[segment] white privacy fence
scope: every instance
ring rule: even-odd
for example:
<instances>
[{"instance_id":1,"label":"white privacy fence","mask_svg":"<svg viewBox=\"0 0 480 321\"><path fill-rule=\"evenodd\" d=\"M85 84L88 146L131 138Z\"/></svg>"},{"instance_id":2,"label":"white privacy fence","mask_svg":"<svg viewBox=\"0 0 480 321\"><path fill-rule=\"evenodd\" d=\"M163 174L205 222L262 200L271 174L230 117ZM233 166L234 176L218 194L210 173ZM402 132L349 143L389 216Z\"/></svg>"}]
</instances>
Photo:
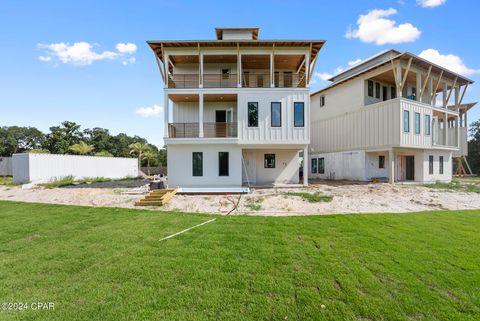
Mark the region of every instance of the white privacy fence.
<instances>
[{"instance_id":1,"label":"white privacy fence","mask_svg":"<svg viewBox=\"0 0 480 321\"><path fill-rule=\"evenodd\" d=\"M12 157L1 157L0 155L0 176L12 176Z\"/></svg>"},{"instance_id":2,"label":"white privacy fence","mask_svg":"<svg viewBox=\"0 0 480 321\"><path fill-rule=\"evenodd\" d=\"M114 179L139 176L138 165L138 160L135 158L126 158L106 157L88 156L45 154L14 154L12 158L13 176L14 183L42 182L46 182L62 178L68 176L72 176L76 179L100 177Z\"/></svg>"}]
</instances>

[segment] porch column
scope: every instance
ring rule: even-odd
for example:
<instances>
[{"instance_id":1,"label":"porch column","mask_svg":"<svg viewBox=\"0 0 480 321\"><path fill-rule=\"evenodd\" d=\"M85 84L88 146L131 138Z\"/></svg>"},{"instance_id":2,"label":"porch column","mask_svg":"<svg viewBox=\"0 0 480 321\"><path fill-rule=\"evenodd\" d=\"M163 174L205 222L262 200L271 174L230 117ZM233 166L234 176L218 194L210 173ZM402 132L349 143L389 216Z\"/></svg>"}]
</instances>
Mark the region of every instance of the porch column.
<instances>
[{"instance_id":1,"label":"porch column","mask_svg":"<svg viewBox=\"0 0 480 321\"><path fill-rule=\"evenodd\" d=\"M428 81L428 102L430 105L434 105L431 98L433 94L433 77L430 77Z\"/></svg>"},{"instance_id":2,"label":"porch column","mask_svg":"<svg viewBox=\"0 0 480 321\"><path fill-rule=\"evenodd\" d=\"M421 93L422 85L421 78L421 72L419 71L417 71L416 76L416 91L415 100L421 102L422 100L422 94L424 93Z\"/></svg>"},{"instance_id":3,"label":"porch column","mask_svg":"<svg viewBox=\"0 0 480 321\"><path fill-rule=\"evenodd\" d=\"M238 59L237 57L238 63L238 68L237 66L238 71L237 71L239 75L238 80L238 85L237 83L238 88L241 88L242 86L243 73L242 66L242 56L239 52L238 55Z\"/></svg>"},{"instance_id":4,"label":"porch column","mask_svg":"<svg viewBox=\"0 0 480 321\"><path fill-rule=\"evenodd\" d=\"M308 146L305 146L303 152L303 184L304 186L308 186L308 175L309 171L308 152Z\"/></svg>"},{"instance_id":5,"label":"porch column","mask_svg":"<svg viewBox=\"0 0 480 321\"><path fill-rule=\"evenodd\" d=\"M165 93L164 96L164 138L168 138L169 136L169 101L168 94Z\"/></svg>"},{"instance_id":6,"label":"porch column","mask_svg":"<svg viewBox=\"0 0 480 321\"><path fill-rule=\"evenodd\" d=\"M458 113L459 112L460 96L460 87L457 85L454 89L454 93L455 109Z\"/></svg>"},{"instance_id":7,"label":"porch column","mask_svg":"<svg viewBox=\"0 0 480 321\"><path fill-rule=\"evenodd\" d=\"M459 147L460 147L460 122L459 124L460 120L459 115L457 115L455 123L456 129L456 146Z\"/></svg>"},{"instance_id":8,"label":"porch column","mask_svg":"<svg viewBox=\"0 0 480 321\"><path fill-rule=\"evenodd\" d=\"M200 70L199 81L199 88L203 88L204 72L203 57L203 52L200 52L199 59Z\"/></svg>"},{"instance_id":9,"label":"porch column","mask_svg":"<svg viewBox=\"0 0 480 321\"><path fill-rule=\"evenodd\" d=\"M204 105L204 95L203 93L199 93L199 137L204 137L204 128L203 123Z\"/></svg>"},{"instance_id":10,"label":"porch column","mask_svg":"<svg viewBox=\"0 0 480 321\"><path fill-rule=\"evenodd\" d=\"M465 126L463 126L467 129L466 130L468 134L468 125L467 114L468 114L467 110L465 110L464 115L464 120Z\"/></svg>"},{"instance_id":11,"label":"porch column","mask_svg":"<svg viewBox=\"0 0 480 321\"><path fill-rule=\"evenodd\" d=\"M449 124L448 119L448 115L445 111L444 116L444 145L447 146L448 144L448 130Z\"/></svg>"},{"instance_id":12,"label":"porch column","mask_svg":"<svg viewBox=\"0 0 480 321\"><path fill-rule=\"evenodd\" d=\"M448 90L448 84L445 82L443 82L443 88L442 92L443 102L443 108L447 108L448 100L447 102Z\"/></svg>"},{"instance_id":13,"label":"porch column","mask_svg":"<svg viewBox=\"0 0 480 321\"><path fill-rule=\"evenodd\" d=\"M273 52L271 52L270 55L270 87L273 88L274 88L274 70L273 72L274 67L273 62L274 64L273 57Z\"/></svg>"},{"instance_id":14,"label":"porch column","mask_svg":"<svg viewBox=\"0 0 480 321\"><path fill-rule=\"evenodd\" d=\"M389 149L388 162L388 172L389 176L388 176L390 185L391 184L394 184L395 180L395 155L393 149L391 149L390 151Z\"/></svg>"},{"instance_id":15,"label":"porch column","mask_svg":"<svg viewBox=\"0 0 480 321\"><path fill-rule=\"evenodd\" d=\"M402 79L402 70L401 61L398 61L398 63L396 67L396 73L397 79L396 84L399 84L396 86L397 94L397 98L401 98L402 96L402 86L403 88Z\"/></svg>"}]
</instances>

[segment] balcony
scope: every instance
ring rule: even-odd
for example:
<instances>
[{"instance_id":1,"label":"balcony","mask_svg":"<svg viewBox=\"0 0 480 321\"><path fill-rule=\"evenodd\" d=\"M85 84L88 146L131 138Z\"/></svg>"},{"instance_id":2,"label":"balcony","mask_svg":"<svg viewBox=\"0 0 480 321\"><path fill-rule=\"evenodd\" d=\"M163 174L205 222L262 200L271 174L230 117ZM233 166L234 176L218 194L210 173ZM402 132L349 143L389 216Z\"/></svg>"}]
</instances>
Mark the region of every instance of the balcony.
<instances>
[{"instance_id":1,"label":"balcony","mask_svg":"<svg viewBox=\"0 0 480 321\"><path fill-rule=\"evenodd\" d=\"M208 138L228 138L237 137L237 123L235 122L230 123L220 122L203 122L203 137ZM200 138L200 123L168 123L168 138Z\"/></svg>"}]
</instances>

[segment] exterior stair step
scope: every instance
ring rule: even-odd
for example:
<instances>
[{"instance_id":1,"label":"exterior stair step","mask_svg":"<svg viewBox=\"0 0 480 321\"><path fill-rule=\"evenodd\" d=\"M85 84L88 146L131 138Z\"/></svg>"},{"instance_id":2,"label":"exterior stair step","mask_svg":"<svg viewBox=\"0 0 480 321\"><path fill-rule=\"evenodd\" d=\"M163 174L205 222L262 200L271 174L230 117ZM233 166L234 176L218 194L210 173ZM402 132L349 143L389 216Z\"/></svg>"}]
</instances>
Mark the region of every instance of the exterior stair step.
<instances>
[{"instance_id":1,"label":"exterior stair step","mask_svg":"<svg viewBox=\"0 0 480 321\"><path fill-rule=\"evenodd\" d=\"M154 190L152 191L147 195L143 198L136 202L135 201L135 206L162 206L168 203L173 197L176 193L176 189L161 189L159 190Z\"/></svg>"}]
</instances>

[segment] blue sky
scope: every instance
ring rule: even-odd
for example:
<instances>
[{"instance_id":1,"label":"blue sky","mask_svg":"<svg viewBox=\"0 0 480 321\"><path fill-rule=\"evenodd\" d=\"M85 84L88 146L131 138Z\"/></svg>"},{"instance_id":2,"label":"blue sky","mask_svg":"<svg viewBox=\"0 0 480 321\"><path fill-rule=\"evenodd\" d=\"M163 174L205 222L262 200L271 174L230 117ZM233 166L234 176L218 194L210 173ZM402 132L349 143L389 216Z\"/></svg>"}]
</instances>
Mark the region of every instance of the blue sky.
<instances>
[{"instance_id":1,"label":"blue sky","mask_svg":"<svg viewBox=\"0 0 480 321\"><path fill-rule=\"evenodd\" d=\"M423 6L415 0L365 1L213 1L16 1L0 0L0 39L2 46L0 65L0 126L16 125L37 127L43 131L66 120L74 121L86 128L99 127L108 128L115 134L122 132L132 135L138 134L161 147L163 132L163 114L156 117L144 117L136 112L140 107L163 106L162 82L152 52L144 41L170 39L214 39L214 27L260 26L260 39L323 39L327 40L317 62L314 90L327 85L322 79L358 59L363 59L387 48L396 48L418 54L428 49L427 54L468 74L468 77L478 82L480 77L479 43L477 25L480 2L465 0L424 0ZM464 102L480 100L480 87L475 83L467 93ZM91 47L83 47L69 55L73 43L88 43ZM480 118L480 106L469 114L469 122ZM365 16L358 25L360 15ZM51 45L63 43L64 47Z\"/></svg>"}]
</instances>

